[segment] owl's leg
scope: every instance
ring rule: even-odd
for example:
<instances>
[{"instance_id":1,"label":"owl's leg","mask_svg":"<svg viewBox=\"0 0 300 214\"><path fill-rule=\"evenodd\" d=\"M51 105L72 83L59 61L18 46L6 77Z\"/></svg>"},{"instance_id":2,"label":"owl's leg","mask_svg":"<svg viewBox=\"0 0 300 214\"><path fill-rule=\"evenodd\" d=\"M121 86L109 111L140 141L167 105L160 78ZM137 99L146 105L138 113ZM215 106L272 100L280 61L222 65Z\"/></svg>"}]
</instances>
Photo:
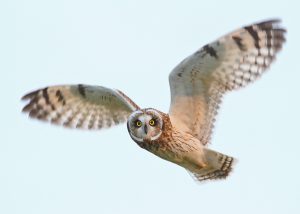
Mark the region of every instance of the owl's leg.
<instances>
[{"instance_id":1,"label":"owl's leg","mask_svg":"<svg viewBox=\"0 0 300 214\"><path fill-rule=\"evenodd\" d=\"M197 181L201 181L213 179L224 179L228 176L232 169L235 160L234 158L220 153L206 148L203 148L203 159L205 160L205 164L201 166L203 166L204 167L199 167L199 169L195 169L191 170L187 169L189 173L191 173L192 177L196 179Z\"/></svg>"}]
</instances>

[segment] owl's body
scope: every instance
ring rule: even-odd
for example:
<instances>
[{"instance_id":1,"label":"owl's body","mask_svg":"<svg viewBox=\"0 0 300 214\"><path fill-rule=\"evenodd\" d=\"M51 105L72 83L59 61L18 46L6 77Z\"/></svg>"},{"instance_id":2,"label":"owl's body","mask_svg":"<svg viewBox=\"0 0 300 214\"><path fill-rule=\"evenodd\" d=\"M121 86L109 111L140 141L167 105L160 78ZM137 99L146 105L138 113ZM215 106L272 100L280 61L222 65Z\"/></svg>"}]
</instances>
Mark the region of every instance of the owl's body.
<instances>
[{"instance_id":1,"label":"owl's body","mask_svg":"<svg viewBox=\"0 0 300 214\"><path fill-rule=\"evenodd\" d=\"M172 124L168 115L155 109L147 108L149 109L142 109L132 113L127 123L128 132L133 140L142 148L160 157L161 158L179 165L183 167L191 173L199 181L210 179L223 178L227 176L230 171L234 159L233 158L211 150L206 147L195 137L187 132L176 129ZM152 134L148 132L152 129L147 127L147 131L144 131L144 127L150 125L147 125L151 119L156 118L155 120L158 120L157 116L163 122L162 126L156 132L156 128L161 126L155 126ZM133 128L136 121L142 121L142 124L139 129L143 132L143 137L137 139L138 134L133 132L137 130ZM138 115L147 116L144 120Z\"/></svg>"},{"instance_id":2,"label":"owl's body","mask_svg":"<svg viewBox=\"0 0 300 214\"><path fill-rule=\"evenodd\" d=\"M232 32L205 46L184 60L171 72L169 77L171 93L171 102L170 109L168 114L152 108L142 109L121 91L98 86L78 85L68 85L47 87L30 93L24 96L23 99L29 99L29 103L23 108L23 112L29 112L30 117L73 128L99 129L106 128L127 121L127 127L130 137L142 148L166 160L182 166L192 174L199 181L211 179L225 178L230 172L234 162L234 158L209 149L207 145L210 141L215 119L222 97L226 92L243 87L259 78L270 65L285 40L285 30L279 26L279 20L271 20L247 26Z\"/></svg>"}]
</instances>

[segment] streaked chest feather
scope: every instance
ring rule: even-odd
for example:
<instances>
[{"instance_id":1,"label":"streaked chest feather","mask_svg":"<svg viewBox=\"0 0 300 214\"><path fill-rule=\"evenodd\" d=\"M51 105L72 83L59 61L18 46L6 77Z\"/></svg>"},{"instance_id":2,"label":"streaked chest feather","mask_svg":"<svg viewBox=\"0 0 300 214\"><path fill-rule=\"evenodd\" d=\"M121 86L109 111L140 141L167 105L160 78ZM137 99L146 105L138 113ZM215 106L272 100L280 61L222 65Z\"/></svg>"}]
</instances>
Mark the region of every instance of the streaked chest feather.
<instances>
[{"instance_id":1,"label":"streaked chest feather","mask_svg":"<svg viewBox=\"0 0 300 214\"><path fill-rule=\"evenodd\" d=\"M168 132L164 132L160 138L154 141L150 141L146 140L143 142L138 143L139 146L160 157L166 160L179 164L189 158L191 153L196 153L201 150L202 145L198 141L197 139L187 133L179 132L173 129L173 131Z\"/></svg>"}]
</instances>

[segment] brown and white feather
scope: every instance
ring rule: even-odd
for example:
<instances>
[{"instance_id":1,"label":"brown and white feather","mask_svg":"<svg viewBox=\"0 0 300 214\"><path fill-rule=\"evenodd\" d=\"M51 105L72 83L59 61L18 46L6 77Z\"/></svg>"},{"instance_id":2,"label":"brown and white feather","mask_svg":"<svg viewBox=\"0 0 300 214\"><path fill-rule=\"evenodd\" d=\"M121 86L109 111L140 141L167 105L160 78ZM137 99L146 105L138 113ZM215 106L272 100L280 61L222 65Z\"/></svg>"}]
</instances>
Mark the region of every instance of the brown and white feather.
<instances>
[{"instance_id":1,"label":"brown and white feather","mask_svg":"<svg viewBox=\"0 0 300 214\"><path fill-rule=\"evenodd\" d=\"M26 95L21 99L25 100L29 100L28 104L23 108L23 112L27 112L30 117L38 119L71 128L94 129L99 129L106 128L125 122L130 114L131 113L139 108L134 102L120 91L98 86L91 86L79 84L80 85L65 85L48 87L34 91Z\"/></svg>"},{"instance_id":2,"label":"brown and white feather","mask_svg":"<svg viewBox=\"0 0 300 214\"><path fill-rule=\"evenodd\" d=\"M180 129L190 133L201 141L204 145L209 143L212 132L214 122L222 97L225 92L243 87L259 78L275 59L276 55L281 48L285 40L285 30L279 24L279 20L271 20L244 27L226 35L211 43L203 47L197 52L183 60L170 74L169 78L171 93L171 103L169 112L172 124Z\"/></svg>"}]
</instances>

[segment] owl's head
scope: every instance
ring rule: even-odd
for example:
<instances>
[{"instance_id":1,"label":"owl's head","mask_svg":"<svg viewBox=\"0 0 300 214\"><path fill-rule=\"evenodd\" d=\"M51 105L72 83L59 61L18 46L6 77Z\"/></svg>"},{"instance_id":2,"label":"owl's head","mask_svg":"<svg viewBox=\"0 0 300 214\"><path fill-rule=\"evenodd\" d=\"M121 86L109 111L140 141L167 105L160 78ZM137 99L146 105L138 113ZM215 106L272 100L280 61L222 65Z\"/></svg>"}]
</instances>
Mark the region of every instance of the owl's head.
<instances>
[{"instance_id":1,"label":"owl's head","mask_svg":"<svg viewBox=\"0 0 300 214\"><path fill-rule=\"evenodd\" d=\"M158 139L162 133L163 123L163 121L162 116L160 112L154 109L144 109L133 112L129 117L127 123L128 131L131 137L137 142L152 141Z\"/></svg>"}]
</instances>

